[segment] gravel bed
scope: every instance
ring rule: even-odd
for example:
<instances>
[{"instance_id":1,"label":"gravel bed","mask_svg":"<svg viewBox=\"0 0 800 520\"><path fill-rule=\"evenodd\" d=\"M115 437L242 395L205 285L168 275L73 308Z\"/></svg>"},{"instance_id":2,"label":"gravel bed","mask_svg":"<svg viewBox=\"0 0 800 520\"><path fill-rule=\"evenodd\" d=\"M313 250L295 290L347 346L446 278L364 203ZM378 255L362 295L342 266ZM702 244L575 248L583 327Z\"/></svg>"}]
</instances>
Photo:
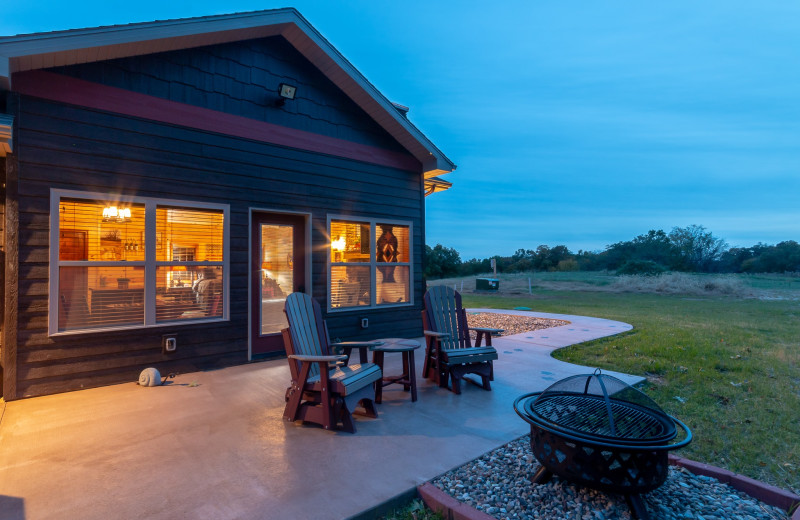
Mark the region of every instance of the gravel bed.
<instances>
[{"instance_id":1,"label":"gravel bed","mask_svg":"<svg viewBox=\"0 0 800 520\"><path fill-rule=\"evenodd\" d=\"M467 313L467 320L470 327L485 327L503 329L502 335L505 336L560 326L569 325L569 321L553 319L549 319L515 315L492 313Z\"/></svg>"},{"instance_id":2,"label":"gravel bed","mask_svg":"<svg viewBox=\"0 0 800 520\"><path fill-rule=\"evenodd\" d=\"M556 477L545 485L532 485L529 480L540 466L530 451L530 437L526 435L433 480L432 484L460 501L499 519L579 520L630 519L631 515L624 497L575 486ZM762 503L711 477L697 476L682 468L671 467L665 485L643 496L652 518L662 520L688 519L709 520L735 520L788 519L787 513Z\"/></svg>"}]
</instances>

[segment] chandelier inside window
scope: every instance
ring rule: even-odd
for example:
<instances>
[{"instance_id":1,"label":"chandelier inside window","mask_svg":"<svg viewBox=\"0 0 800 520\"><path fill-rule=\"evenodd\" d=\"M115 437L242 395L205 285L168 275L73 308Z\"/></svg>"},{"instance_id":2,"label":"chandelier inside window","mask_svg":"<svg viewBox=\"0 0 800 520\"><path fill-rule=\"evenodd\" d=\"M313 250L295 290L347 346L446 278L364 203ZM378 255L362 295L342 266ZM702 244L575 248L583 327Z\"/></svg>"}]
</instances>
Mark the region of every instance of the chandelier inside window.
<instances>
[{"instance_id":1,"label":"chandelier inside window","mask_svg":"<svg viewBox=\"0 0 800 520\"><path fill-rule=\"evenodd\" d=\"M123 208L115 206L107 206L103 210L102 217L103 222L108 222L125 223L131 220L131 208Z\"/></svg>"}]
</instances>

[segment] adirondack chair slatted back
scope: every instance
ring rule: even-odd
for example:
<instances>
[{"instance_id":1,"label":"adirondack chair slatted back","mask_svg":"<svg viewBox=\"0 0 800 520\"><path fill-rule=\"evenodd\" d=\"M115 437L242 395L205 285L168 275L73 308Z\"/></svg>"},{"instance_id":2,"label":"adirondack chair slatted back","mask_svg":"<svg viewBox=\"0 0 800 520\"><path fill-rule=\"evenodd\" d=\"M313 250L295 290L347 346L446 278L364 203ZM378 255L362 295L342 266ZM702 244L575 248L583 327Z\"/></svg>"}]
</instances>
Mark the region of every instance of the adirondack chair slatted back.
<instances>
[{"instance_id":1,"label":"adirondack chair slatted back","mask_svg":"<svg viewBox=\"0 0 800 520\"><path fill-rule=\"evenodd\" d=\"M436 286L428 289L425 295L425 305L429 326L437 332L450 334L449 338L442 340L442 347L446 349L467 348L472 347L465 313L462 307L461 295L452 288L445 286Z\"/></svg>"},{"instance_id":2,"label":"adirondack chair slatted back","mask_svg":"<svg viewBox=\"0 0 800 520\"><path fill-rule=\"evenodd\" d=\"M293 350L296 355L330 355L329 343L319 304L310 296L304 293L294 292L286 298L284 310L287 317ZM319 366L315 362L311 367L310 377L319 375ZM299 372L300 362L293 364L297 369L292 371L294 376Z\"/></svg>"}]
</instances>

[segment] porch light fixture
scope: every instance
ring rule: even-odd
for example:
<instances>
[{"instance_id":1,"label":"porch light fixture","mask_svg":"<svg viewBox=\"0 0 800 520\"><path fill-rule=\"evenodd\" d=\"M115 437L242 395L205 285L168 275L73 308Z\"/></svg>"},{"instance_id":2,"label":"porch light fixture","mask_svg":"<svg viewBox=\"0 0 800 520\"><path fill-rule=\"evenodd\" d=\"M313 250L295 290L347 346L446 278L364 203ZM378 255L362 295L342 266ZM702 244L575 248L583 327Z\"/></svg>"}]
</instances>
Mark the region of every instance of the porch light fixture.
<instances>
[{"instance_id":1,"label":"porch light fixture","mask_svg":"<svg viewBox=\"0 0 800 520\"><path fill-rule=\"evenodd\" d=\"M293 100L295 99L297 87L282 82L279 86L279 94L280 98L276 102L276 106L283 106L287 100Z\"/></svg>"},{"instance_id":2,"label":"porch light fixture","mask_svg":"<svg viewBox=\"0 0 800 520\"><path fill-rule=\"evenodd\" d=\"M131 221L131 212L130 208L119 208L116 206L108 206L103 208L102 215L103 222L125 223Z\"/></svg>"}]
</instances>

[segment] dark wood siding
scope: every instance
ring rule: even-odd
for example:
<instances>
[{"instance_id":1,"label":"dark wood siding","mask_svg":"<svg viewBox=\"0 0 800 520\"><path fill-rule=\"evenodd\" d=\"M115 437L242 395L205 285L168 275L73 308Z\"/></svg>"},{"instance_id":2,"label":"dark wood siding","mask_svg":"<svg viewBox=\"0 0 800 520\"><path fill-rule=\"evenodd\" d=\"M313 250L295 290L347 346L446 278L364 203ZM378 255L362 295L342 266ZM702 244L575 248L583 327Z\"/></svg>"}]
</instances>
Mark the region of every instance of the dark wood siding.
<instances>
[{"instance_id":1,"label":"dark wood siding","mask_svg":"<svg viewBox=\"0 0 800 520\"><path fill-rule=\"evenodd\" d=\"M328 136L396 151L404 151L399 144L281 36L266 38L56 68L51 71L81 79L174 101ZM296 99L280 107L276 106L279 83L287 83L298 87Z\"/></svg>"},{"instance_id":2,"label":"dark wood siding","mask_svg":"<svg viewBox=\"0 0 800 520\"><path fill-rule=\"evenodd\" d=\"M324 306L327 296L327 217L329 213L410 221L414 227L414 307L330 314L328 321L332 337L420 336L421 279L423 206L421 174L191 129L45 101L22 96L18 113L19 131L15 139L19 158L19 322L17 360L17 397L25 397L137 379L140 369L153 365L164 371L188 371L245 362L247 350L247 315L248 209L252 207L308 212L313 215L313 241L312 272L313 294ZM50 188L81 190L231 204L231 267L230 322L162 327L136 332L108 332L50 337L47 332ZM161 335L166 332L178 332L179 350L167 360L160 352ZM358 325L361 316L370 316L370 328L363 332Z\"/></svg>"}]
</instances>

